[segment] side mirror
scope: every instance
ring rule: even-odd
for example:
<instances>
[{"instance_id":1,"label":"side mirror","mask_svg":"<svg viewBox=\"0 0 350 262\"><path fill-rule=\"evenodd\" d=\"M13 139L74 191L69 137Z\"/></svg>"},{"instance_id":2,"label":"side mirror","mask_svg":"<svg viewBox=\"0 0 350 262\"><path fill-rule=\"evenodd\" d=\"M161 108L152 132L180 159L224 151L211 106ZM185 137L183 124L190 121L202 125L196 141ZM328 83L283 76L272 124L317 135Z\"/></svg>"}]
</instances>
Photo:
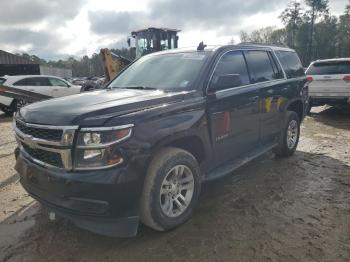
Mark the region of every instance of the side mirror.
<instances>
[{"instance_id":1,"label":"side mirror","mask_svg":"<svg viewBox=\"0 0 350 262\"><path fill-rule=\"evenodd\" d=\"M210 91L214 91L227 89L235 87L242 85L242 82L240 78L240 74L226 74L228 75L224 75L214 76L210 85Z\"/></svg>"}]
</instances>

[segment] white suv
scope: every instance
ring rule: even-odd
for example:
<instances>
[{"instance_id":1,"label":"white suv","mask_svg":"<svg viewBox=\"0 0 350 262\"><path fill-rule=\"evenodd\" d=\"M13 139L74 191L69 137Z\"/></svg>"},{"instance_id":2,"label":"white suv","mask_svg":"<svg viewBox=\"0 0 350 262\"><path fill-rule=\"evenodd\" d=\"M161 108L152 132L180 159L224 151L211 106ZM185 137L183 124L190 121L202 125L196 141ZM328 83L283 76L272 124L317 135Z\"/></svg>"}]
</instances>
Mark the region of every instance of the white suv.
<instances>
[{"instance_id":1,"label":"white suv","mask_svg":"<svg viewBox=\"0 0 350 262\"><path fill-rule=\"evenodd\" d=\"M350 58L338 58L336 59L318 60L311 63L306 72L309 82L309 87L310 107L328 104L329 105L334 105L345 104L350 102Z\"/></svg>"},{"instance_id":2,"label":"white suv","mask_svg":"<svg viewBox=\"0 0 350 262\"><path fill-rule=\"evenodd\" d=\"M76 94L82 90L80 86L73 85L63 79L54 76L38 75L22 75L20 76L6 76L0 77L0 85L4 85L37 93L46 95L52 97L58 97ZM18 100L11 98L0 96L0 110L11 116L15 110L16 111L18 107L22 106L23 101Z\"/></svg>"}]
</instances>

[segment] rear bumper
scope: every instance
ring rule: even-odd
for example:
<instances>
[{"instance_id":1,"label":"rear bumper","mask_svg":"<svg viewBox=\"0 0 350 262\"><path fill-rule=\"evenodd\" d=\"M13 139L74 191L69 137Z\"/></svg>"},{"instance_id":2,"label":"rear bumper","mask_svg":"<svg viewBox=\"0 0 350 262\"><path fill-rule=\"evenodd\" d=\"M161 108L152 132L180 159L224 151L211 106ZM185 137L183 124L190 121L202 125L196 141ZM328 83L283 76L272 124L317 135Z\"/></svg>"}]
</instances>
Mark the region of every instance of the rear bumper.
<instances>
[{"instance_id":1,"label":"rear bumper","mask_svg":"<svg viewBox=\"0 0 350 262\"><path fill-rule=\"evenodd\" d=\"M16 153L17 158L15 168L20 176L20 182L26 191L49 210L57 214L70 220L79 227L99 234L116 237L128 237L136 235L139 223L138 208L139 197L141 192L140 183L140 179L137 179L129 172L126 178L127 171L131 171L127 167L123 168L106 170L95 172L75 172L66 173L62 171L53 170L39 166L28 160L17 150Z\"/></svg>"},{"instance_id":2,"label":"rear bumper","mask_svg":"<svg viewBox=\"0 0 350 262\"><path fill-rule=\"evenodd\" d=\"M335 97L337 96L311 96L310 94L310 104L313 106L317 105L332 104L343 104L350 103L350 97L346 96L345 97L343 96Z\"/></svg>"}]
</instances>

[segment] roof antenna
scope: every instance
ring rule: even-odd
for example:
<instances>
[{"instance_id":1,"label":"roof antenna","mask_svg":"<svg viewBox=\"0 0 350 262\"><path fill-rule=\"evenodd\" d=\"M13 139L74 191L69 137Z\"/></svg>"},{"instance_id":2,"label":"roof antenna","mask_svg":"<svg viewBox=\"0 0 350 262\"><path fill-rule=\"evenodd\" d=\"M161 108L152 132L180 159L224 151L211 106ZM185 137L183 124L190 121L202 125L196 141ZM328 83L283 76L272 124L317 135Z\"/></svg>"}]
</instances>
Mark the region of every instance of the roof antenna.
<instances>
[{"instance_id":1,"label":"roof antenna","mask_svg":"<svg viewBox=\"0 0 350 262\"><path fill-rule=\"evenodd\" d=\"M197 51L203 51L205 48L206 47L208 46L206 45L202 42L204 41L200 42L197 48Z\"/></svg>"}]
</instances>

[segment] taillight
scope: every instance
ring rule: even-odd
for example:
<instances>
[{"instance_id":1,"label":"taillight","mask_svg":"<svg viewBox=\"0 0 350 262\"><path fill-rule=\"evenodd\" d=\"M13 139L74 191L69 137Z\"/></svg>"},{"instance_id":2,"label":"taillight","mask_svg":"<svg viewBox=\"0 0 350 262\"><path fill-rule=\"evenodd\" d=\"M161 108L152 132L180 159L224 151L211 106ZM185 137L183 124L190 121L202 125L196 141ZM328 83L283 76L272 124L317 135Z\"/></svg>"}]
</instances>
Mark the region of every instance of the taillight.
<instances>
[{"instance_id":1,"label":"taillight","mask_svg":"<svg viewBox=\"0 0 350 262\"><path fill-rule=\"evenodd\" d=\"M343 77L343 80L346 81L350 81L350 75L347 75Z\"/></svg>"},{"instance_id":2,"label":"taillight","mask_svg":"<svg viewBox=\"0 0 350 262\"><path fill-rule=\"evenodd\" d=\"M313 77L309 76L307 76L307 81L309 82L313 81Z\"/></svg>"}]
</instances>

